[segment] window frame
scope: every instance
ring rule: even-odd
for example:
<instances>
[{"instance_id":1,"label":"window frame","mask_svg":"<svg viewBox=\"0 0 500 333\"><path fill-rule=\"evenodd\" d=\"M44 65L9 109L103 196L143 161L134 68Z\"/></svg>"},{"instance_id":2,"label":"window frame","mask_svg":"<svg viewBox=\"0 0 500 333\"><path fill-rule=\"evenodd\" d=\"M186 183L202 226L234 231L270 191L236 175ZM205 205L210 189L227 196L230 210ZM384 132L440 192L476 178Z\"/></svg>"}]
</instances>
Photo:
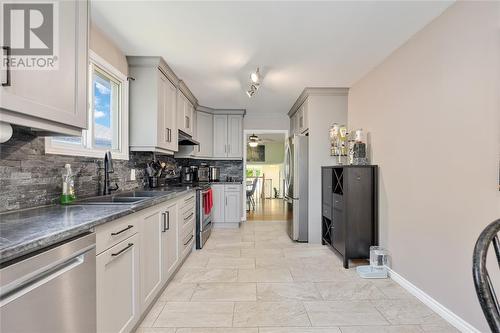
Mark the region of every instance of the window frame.
<instances>
[{"instance_id":1,"label":"window frame","mask_svg":"<svg viewBox=\"0 0 500 333\"><path fill-rule=\"evenodd\" d=\"M53 154L97 158L103 158L106 151L110 150L114 159L129 160L129 128L128 123L129 119L129 105L128 101L129 91L129 83L126 75L121 72L101 57L91 50L89 50L88 77L87 124L88 122L87 130L82 130L82 145L76 145L53 141L51 136L45 139L45 152L48 154ZM119 83L120 96L118 101L120 105L118 119L118 149L112 149L98 148L94 147L94 118L94 101L93 78L95 67L102 74L109 76L111 80Z\"/></svg>"}]
</instances>

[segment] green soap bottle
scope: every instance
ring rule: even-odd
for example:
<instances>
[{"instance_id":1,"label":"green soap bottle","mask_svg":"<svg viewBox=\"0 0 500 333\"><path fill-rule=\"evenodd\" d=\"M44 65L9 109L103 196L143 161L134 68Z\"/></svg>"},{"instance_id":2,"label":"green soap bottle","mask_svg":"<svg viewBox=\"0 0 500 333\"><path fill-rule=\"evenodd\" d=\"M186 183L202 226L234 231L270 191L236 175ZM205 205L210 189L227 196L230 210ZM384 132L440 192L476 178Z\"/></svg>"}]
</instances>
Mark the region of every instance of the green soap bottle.
<instances>
[{"instance_id":1,"label":"green soap bottle","mask_svg":"<svg viewBox=\"0 0 500 333\"><path fill-rule=\"evenodd\" d=\"M72 203L76 199L74 185L74 175L72 174L71 165L69 164L65 164L65 170L62 177L62 193L60 199L60 203L64 205Z\"/></svg>"}]
</instances>

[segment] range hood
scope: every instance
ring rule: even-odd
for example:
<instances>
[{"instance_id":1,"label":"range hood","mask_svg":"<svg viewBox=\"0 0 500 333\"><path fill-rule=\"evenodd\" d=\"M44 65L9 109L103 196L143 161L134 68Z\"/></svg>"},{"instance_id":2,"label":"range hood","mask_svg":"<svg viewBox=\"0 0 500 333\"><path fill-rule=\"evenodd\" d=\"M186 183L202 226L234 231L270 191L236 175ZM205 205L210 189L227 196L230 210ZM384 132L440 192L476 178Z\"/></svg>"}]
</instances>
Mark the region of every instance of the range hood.
<instances>
[{"instance_id":1,"label":"range hood","mask_svg":"<svg viewBox=\"0 0 500 333\"><path fill-rule=\"evenodd\" d=\"M199 142L198 142L192 138L193 137L184 132L180 130L179 129L178 136L178 145L187 146L195 146L199 145Z\"/></svg>"}]
</instances>

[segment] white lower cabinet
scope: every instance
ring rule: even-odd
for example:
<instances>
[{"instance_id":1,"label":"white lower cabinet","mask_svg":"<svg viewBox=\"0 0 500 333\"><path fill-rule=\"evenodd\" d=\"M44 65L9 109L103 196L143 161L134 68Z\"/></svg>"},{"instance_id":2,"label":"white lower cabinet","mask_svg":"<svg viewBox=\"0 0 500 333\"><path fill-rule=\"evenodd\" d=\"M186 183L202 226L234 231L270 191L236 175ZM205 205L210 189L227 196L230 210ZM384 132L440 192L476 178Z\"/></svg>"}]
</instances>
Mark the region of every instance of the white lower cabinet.
<instances>
[{"instance_id":1,"label":"white lower cabinet","mask_svg":"<svg viewBox=\"0 0 500 333\"><path fill-rule=\"evenodd\" d=\"M224 185L212 185L214 206L212 214L213 222L218 223L239 223L241 219L242 191L242 184L228 184Z\"/></svg>"},{"instance_id":2,"label":"white lower cabinet","mask_svg":"<svg viewBox=\"0 0 500 333\"><path fill-rule=\"evenodd\" d=\"M141 272L141 304L143 308L147 308L154 299L157 293L161 289L162 283L162 226L162 211L159 209L149 210L140 222L141 248L140 268Z\"/></svg>"},{"instance_id":3,"label":"white lower cabinet","mask_svg":"<svg viewBox=\"0 0 500 333\"><path fill-rule=\"evenodd\" d=\"M130 332L140 317L140 307L138 295L139 287L139 260L140 242L139 235L135 234L96 256L97 292L97 333L122 332Z\"/></svg>"},{"instance_id":4,"label":"white lower cabinet","mask_svg":"<svg viewBox=\"0 0 500 333\"><path fill-rule=\"evenodd\" d=\"M131 332L141 318L157 298L165 285L171 278L185 257L192 251L194 239L195 203L195 194L191 193L180 198L171 200L105 224L96 227L96 234L98 253L96 258L97 300L97 325L99 333L119 333Z\"/></svg>"},{"instance_id":5,"label":"white lower cabinet","mask_svg":"<svg viewBox=\"0 0 500 333\"><path fill-rule=\"evenodd\" d=\"M165 282L171 277L175 270L179 261L179 249L178 245L179 241L179 232L178 203L175 202L167 205L162 213L163 224L161 229L162 235L162 251L161 253L163 257L162 261L163 265L163 276L162 281Z\"/></svg>"}]
</instances>

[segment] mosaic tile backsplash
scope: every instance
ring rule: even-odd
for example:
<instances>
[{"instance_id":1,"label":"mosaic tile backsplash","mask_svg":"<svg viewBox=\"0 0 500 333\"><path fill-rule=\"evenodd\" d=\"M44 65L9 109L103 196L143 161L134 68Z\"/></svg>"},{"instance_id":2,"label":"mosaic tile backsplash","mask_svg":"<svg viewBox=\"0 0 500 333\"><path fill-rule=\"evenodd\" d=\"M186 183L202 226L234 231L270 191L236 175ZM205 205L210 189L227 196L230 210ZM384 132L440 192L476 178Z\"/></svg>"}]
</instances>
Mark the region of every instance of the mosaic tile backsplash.
<instances>
[{"instance_id":1,"label":"mosaic tile backsplash","mask_svg":"<svg viewBox=\"0 0 500 333\"><path fill-rule=\"evenodd\" d=\"M103 179L103 159L45 154L45 147L44 138L35 136L30 130L20 127L14 126L14 134L10 140L0 145L0 212L52 204L57 203L61 192L62 174L65 164L70 162L75 178L76 197L81 198L99 195ZM127 191L148 186L145 174L146 163L153 159L153 153L145 152L131 152L128 161L118 160L113 160L114 172L111 176L112 184L117 183L121 191ZM204 161L209 164L221 166L221 176L243 177L243 161ZM197 165L203 161L186 159L179 160L179 165ZM178 163L171 156L156 156L161 160L170 163ZM136 169L136 180L130 181L130 172L131 168Z\"/></svg>"}]
</instances>

